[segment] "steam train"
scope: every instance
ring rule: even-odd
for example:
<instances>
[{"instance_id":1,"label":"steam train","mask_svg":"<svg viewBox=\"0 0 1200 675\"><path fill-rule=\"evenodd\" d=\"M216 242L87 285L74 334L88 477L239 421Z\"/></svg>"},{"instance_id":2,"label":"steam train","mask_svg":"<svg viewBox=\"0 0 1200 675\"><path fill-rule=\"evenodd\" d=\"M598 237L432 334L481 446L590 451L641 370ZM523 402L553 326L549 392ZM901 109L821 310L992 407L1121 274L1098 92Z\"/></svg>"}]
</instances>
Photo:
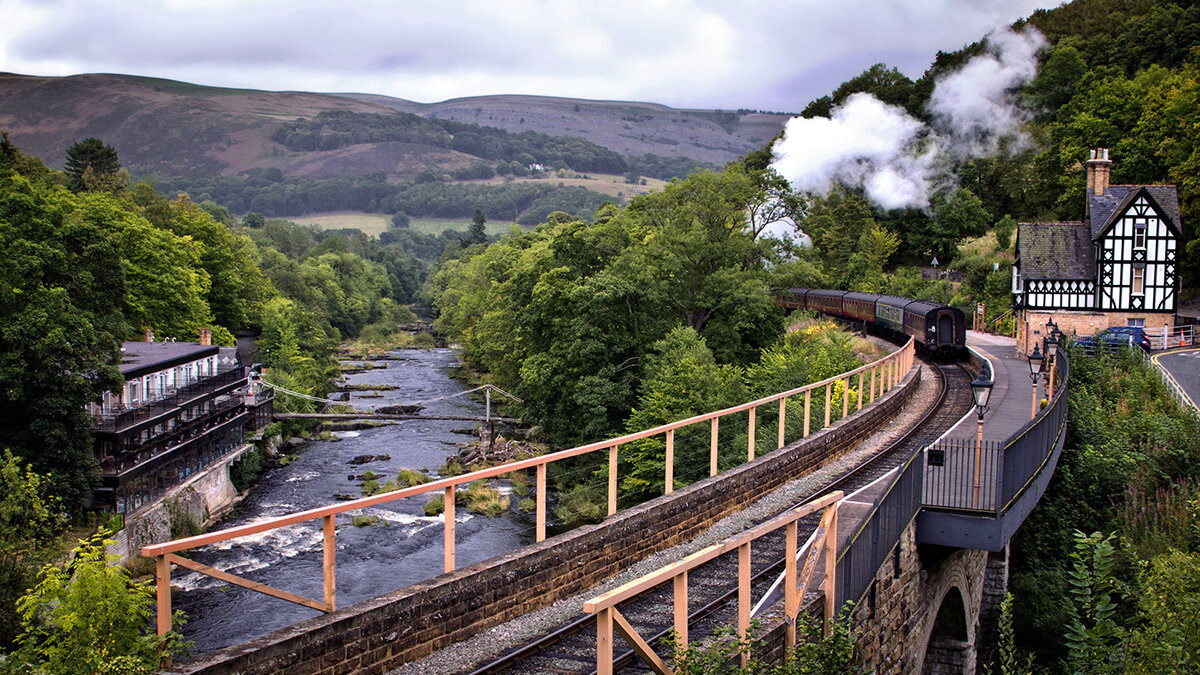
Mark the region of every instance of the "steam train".
<instances>
[{"instance_id":1,"label":"steam train","mask_svg":"<svg viewBox=\"0 0 1200 675\"><path fill-rule=\"evenodd\" d=\"M808 309L871 325L878 331L915 338L918 347L929 354L950 358L957 358L965 355L965 315L961 310L945 305L895 296L836 290L794 288L777 291L776 303L788 309Z\"/></svg>"}]
</instances>

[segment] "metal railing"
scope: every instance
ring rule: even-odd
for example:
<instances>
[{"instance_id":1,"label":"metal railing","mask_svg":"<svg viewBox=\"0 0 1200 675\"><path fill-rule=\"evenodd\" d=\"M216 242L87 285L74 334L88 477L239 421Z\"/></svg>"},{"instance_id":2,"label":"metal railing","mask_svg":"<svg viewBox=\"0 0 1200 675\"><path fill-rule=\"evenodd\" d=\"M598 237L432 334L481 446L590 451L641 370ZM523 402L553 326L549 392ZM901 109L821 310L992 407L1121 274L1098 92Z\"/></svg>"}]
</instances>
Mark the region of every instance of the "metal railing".
<instances>
[{"instance_id":1,"label":"metal railing","mask_svg":"<svg viewBox=\"0 0 1200 675\"><path fill-rule=\"evenodd\" d=\"M824 581L826 596L831 594L837 582L835 559L837 540L837 510L844 493L837 491L802 505L752 529L696 552L684 558L585 602L582 611L597 616L597 675L611 675L613 671L613 633L615 627L643 660L657 673L671 672L666 663L617 609L617 604L669 581L673 583L673 623L676 650L686 650L688 645L688 572L726 553L737 550L737 628L739 636L748 640L752 605L751 588L751 542L785 527L785 607L786 622L785 647L790 648L796 645L796 619L820 556L824 556L826 573ZM798 544L798 521L819 511L823 512L820 524L801 568ZM746 654L742 653L740 665L745 666ZM827 617L832 605L826 604Z\"/></svg>"},{"instance_id":2,"label":"metal railing","mask_svg":"<svg viewBox=\"0 0 1200 675\"><path fill-rule=\"evenodd\" d=\"M1144 331L1149 340L1153 350L1163 350L1195 345L1195 325L1183 325L1182 326L1164 327L1161 332L1149 328Z\"/></svg>"},{"instance_id":3,"label":"metal railing","mask_svg":"<svg viewBox=\"0 0 1200 675\"><path fill-rule=\"evenodd\" d=\"M921 508L922 482L922 468L921 453L917 452L903 465L893 472L887 487L837 557L837 584L833 596L826 592L826 617L832 616L843 603L849 600L857 602L867 590L877 571L899 540L901 534Z\"/></svg>"},{"instance_id":4,"label":"metal railing","mask_svg":"<svg viewBox=\"0 0 1200 675\"><path fill-rule=\"evenodd\" d=\"M923 506L934 508L989 513L997 517L1009 509L1036 477L1051 457L1066 430L1069 365L1065 350L1059 350L1055 362L1057 382L1052 400L1029 422L1004 442L986 441L977 445L977 440L942 438L927 448L924 454L925 472Z\"/></svg>"},{"instance_id":5,"label":"metal railing","mask_svg":"<svg viewBox=\"0 0 1200 675\"><path fill-rule=\"evenodd\" d=\"M95 431L115 432L129 427L141 422L172 412L196 397L211 393L246 378L246 368L239 367L229 371L199 380L193 383L177 388L173 395L117 413L107 413L95 416Z\"/></svg>"},{"instance_id":6,"label":"metal railing","mask_svg":"<svg viewBox=\"0 0 1200 675\"><path fill-rule=\"evenodd\" d=\"M618 454L621 446L639 440L662 436L665 440L664 493L674 492L674 433L681 428L708 423L710 434L710 476L718 473L718 434L721 419L740 412L748 412L746 461L756 458L756 413L761 406L778 406L777 448L786 445L787 400L803 395L803 438L811 434L812 393L824 391L824 426L829 426L836 401L832 396L836 384L841 383L841 417L872 403L899 383L914 365L915 343L911 338L901 349L866 365L821 381L736 406L614 438L369 497L339 503L229 529L144 547L141 555L156 558L158 615L158 629L161 634L171 630L170 567L172 563L263 593L326 612L335 610L335 515L424 494L443 495L444 572L455 570L455 501L457 489L478 480L493 478L516 471L535 470L536 542L546 538L547 471L551 463L595 452L608 452L608 515L617 511ZM174 554L189 549L319 519L323 522L323 558L324 598L320 601L305 598L190 561ZM858 378L857 393L852 398L853 378Z\"/></svg>"}]
</instances>

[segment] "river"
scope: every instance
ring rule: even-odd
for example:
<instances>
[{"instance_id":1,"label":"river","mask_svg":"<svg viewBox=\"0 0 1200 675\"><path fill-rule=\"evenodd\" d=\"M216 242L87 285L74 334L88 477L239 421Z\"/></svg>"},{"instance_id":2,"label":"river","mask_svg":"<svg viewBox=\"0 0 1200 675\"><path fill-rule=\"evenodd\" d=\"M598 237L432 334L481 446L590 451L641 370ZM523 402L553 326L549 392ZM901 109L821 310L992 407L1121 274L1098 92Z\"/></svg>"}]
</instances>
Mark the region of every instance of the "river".
<instances>
[{"instance_id":1,"label":"river","mask_svg":"<svg viewBox=\"0 0 1200 675\"><path fill-rule=\"evenodd\" d=\"M369 470L388 481L401 469L426 470L431 476L460 445L475 440L468 422L414 420L360 431L339 432L340 440L306 442L290 464L266 471L233 515L214 529L232 527L333 503L337 494L361 496L360 481L353 477ZM423 495L337 517L336 582L338 608L344 608L438 575L443 569L442 516L425 517ZM225 583L204 575L178 570L174 575L174 606L188 614L183 636L195 643L193 654L197 655L256 637L321 614L314 610ZM319 519L199 549L191 557L199 562L318 601L322 598L322 533ZM352 404L360 409L430 400L422 414L484 416L484 403L468 396L432 401L468 389L448 372L458 364L456 353L450 349L398 350L386 369L374 369L346 377L349 384L397 385L374 399L352 395ZM509 511L496 518L470 514L462 507L456 512L456 555L459 568L533 542L533 517L518 511L514 494ZM380 523L360 528L351 523L352 514L377 515ZM362 455L388 455L392 458L354 466L349 460Z\"/></svg>"}]
</instances>

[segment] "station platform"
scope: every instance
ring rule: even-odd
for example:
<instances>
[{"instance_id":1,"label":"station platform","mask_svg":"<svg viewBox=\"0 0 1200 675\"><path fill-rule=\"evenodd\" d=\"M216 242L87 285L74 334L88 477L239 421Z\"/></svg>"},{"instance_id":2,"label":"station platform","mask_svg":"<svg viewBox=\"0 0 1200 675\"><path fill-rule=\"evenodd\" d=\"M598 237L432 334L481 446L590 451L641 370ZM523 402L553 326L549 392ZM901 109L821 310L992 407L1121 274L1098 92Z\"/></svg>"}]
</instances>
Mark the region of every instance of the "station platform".
<instances>
[{"instance_id":1,"label":"station platform","mask_svg":"<svg viewBox=\"0 0 1200 675\"><path fill-rule=\"evenodd\" d=\"M1032 419L1034 392L1030 377L1028 360L1016 353L1016 339L973 331L967 331L967 345L989 359L992 366L994 384L989 400L989 406L984 418L984 440L1003 443ZM975 440L977 432L977 416L973 410L946 434L946 438ZM1037 401L1046 396L1046 389L1040 376L1037 385Z\"/></svg>"}]
</instances>

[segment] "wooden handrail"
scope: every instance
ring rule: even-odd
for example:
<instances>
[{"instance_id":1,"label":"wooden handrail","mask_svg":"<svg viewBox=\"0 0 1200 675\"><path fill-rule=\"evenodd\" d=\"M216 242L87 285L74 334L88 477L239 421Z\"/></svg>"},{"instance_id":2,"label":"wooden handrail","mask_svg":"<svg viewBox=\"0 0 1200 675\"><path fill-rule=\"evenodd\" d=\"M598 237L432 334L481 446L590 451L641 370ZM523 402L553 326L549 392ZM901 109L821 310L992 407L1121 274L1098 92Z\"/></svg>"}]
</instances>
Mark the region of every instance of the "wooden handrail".
<instances>
[{"instance_id":1,"label":"wooden handrail","mask_svg":"<svg viewBox=\"0 0 1200 675\"><path fill-rule=\"evenodd\" d=\"M871 389L868 403L872 403L897 384L912 367L916 341L910 339L902 348L870 363L826 379L721 410L702 414L674 422L557 452L508 463L385 493L324 506L240 526L143 547L142 556L159 558L157 566L160 635L170 630L169 587L170 563L164 563L164 556L198 547L321 518L325 518L324 535L327 553L324 557L325 603L331 609L334 605L332 540L334 536L333 520L336 515L423 494L442 492L444 496L444 512L445 572L455 570L453 510L455 491L458 486L518 471L533 469L537 471L536 494L536 541L544 541L546 534L547 467L550 463L602 450L609 451L609 467L615 465L616 449L621 445L663 434L670 440L676 429L709 421L712 426L710 473L716 474L718 420L722 417L750 410L748 438L755 438L755 411L762 406L779 400L781 413L787 411L783 403L788 397L805 394L803 436L808 437L810 430L811 392L825 387L825 426L829 426L834 383L845 381L842 406L843 416L849 411L849 389L852 376L859 375L858 409L862 408L862 383L867 371L871 373ZM609 514L615 513L615 488L610 475L609 494ZM747 451L748 462L755 457L752 439ZM664 480L664 489L668 494L673 489L672 480ZM673 466L668 462L665 478L672 478ZM784 440L781 428L779 441L781 448ZM167 605L165 615L162 606L164 600ZM783 427L785 420L781 417L779 424Z\"/></svg>"},{"instance_id":2,"label":"wooden handrail","mask_svg":"<svg viewBox=\"0 0 1200 675\"><path fill-rule=\"evenodd\" d=\"M612 675L612 631L615 625L637 653L657 673L670 673L665 663L616 609L618 604L669 581L673 582L673 613L677 648L687 649L687 581L689 572L703 564L732 551L738 551L738 632L742 638L748 637L751 605L750 590L750 552L752 541L786 527L785 608L786 621L790 624L787 641L789 648L795 644L794 625L818 555L824 555L826 561L825 582L827 598L836 583L837 506L845 493L836 491L802 505L758 526L693 553L677 561L583 603L583 612L597 615L597 674ZM819 528L823 533L818 544L809 549L802 573L798 575L796 561L797 521L818 511L824 511ZM803 588L797 583L802 575ZM826 601L827 609L834 603Z\"/></svg>"}]
</instances>

